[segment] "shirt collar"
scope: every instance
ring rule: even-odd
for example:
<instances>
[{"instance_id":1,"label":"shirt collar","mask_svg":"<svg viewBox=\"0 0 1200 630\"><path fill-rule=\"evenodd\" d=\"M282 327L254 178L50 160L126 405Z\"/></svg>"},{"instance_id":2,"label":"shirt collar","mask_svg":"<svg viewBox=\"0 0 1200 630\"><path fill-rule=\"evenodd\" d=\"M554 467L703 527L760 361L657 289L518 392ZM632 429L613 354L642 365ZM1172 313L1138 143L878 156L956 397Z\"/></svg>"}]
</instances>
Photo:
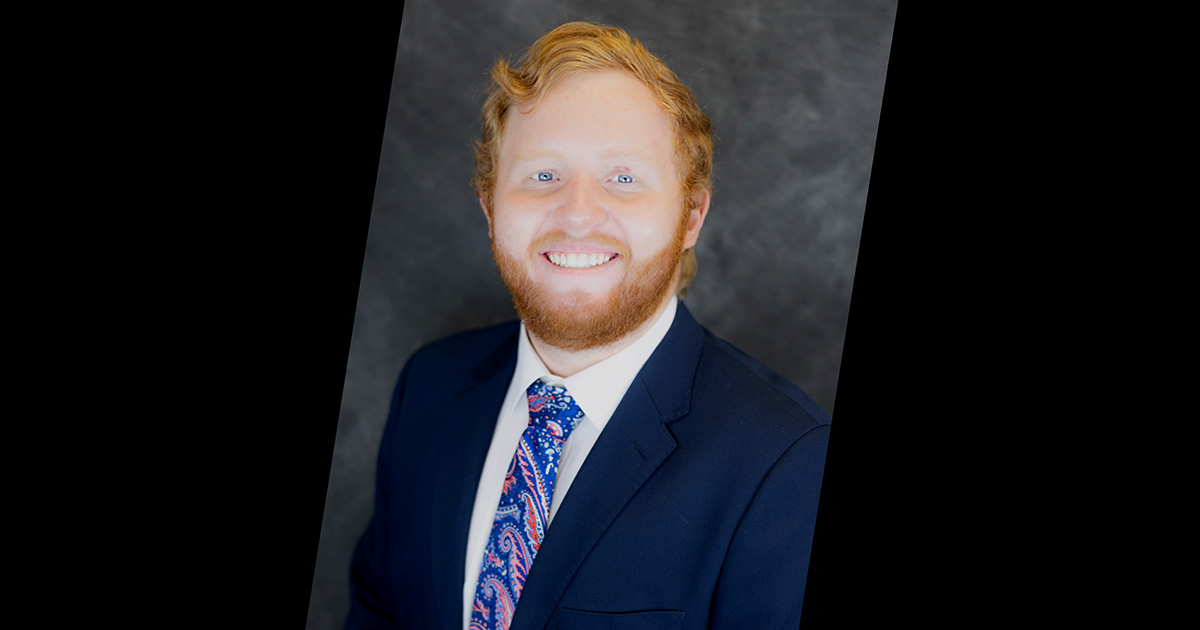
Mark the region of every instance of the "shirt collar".
<instances>
[{"instance_id":1,"label":"shirt collar","mask_svg":"<svg viewBox=\"0 0 1200 630\"><path fill-rule=\"evenodd\" d=\"M634 378L668 332L674 320L679 299L673 295L667 306L650 329L631 345L612 356L565 379L551 374L529 342L524 322L520 326L517 362L508 398L524 401L524 392L530 384L540 378L547 383L566 387L590 421L599 429L603 429Z\"/></svg>"}]
</instances>

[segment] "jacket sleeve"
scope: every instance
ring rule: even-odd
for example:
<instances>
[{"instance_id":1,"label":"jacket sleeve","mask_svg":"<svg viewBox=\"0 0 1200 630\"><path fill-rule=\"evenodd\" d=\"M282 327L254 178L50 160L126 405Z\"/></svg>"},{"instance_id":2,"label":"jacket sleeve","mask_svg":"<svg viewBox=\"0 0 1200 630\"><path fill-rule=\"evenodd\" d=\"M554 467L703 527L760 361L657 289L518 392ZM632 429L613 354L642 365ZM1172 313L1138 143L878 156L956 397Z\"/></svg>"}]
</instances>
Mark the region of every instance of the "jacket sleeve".
<instances>
[{"instance_id":1,"label":"jacket sleeve","mask_svg":"<svg viewBox=\"0 0 1200 630\"><path fill-rule=\"evenodd\" d=\"M398 430L395 417L403 400L410 362L402 371L393 394L391 408L379 451L376 470L376 483L373 515L355 550L351 564L350 595L350 610L344 628L350 630L400 629L392 568L389 559L393 556L391 546L390 508L388 480L392 477L388 468L392 465L388 445L394 443L389 434Z\"/></svg>"},{"instance_id":2,"label":"jacket sleeve","mask_svg":"<svg viewBox=\"0 0 1200 630\"><path fill-rule=\"evenodd\" d=\"M744 514L730 546L713 595L708 627L715 630L745 628L794 630L799 626L828 441L829 424L816 427L795 441L773 466Z\"/></svg>"}]
</instances>

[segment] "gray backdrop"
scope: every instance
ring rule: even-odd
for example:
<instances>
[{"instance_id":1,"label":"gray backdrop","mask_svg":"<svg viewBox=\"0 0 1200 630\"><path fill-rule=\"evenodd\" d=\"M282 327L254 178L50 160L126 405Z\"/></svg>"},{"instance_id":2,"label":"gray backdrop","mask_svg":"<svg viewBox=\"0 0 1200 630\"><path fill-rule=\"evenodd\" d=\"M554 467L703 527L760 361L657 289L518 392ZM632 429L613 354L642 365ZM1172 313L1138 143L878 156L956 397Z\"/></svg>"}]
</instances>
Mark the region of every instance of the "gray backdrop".
<instances>
[{"instance_id":1,"label":"gray backdrop","mask_svg":"<svg viewBox=\"0 0 1200 630\"><path fill-rule=\"evenodd\" d=\"M309 612L309 629L338 628L348 608L348 569L353 547L370 517L376 454L394 381L408 356L420 346L446 335L515 318L510 298L491 260L485 220L469 187L472 140L477 137L481 90L491 64L499 54L512 58L542 34L564 21L586 19L623 27L669 64L695 94L714 124L716 134L714 196L697 248L699 271L686 303L701 324L794 381L832 413L895 10L896 0L770 0L726 2L562 1L406 0L383 145Z\"/></svg>"}]
</instances>

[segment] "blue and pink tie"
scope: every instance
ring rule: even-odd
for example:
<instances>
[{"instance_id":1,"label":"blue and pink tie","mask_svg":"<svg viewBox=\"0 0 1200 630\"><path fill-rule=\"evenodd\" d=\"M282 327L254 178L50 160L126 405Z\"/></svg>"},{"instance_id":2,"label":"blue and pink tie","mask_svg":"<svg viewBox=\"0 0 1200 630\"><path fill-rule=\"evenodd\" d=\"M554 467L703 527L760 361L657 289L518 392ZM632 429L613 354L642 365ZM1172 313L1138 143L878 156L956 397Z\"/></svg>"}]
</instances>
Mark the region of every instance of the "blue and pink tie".
<instances>
[{"instance_id":1,"label":"blue and pink tie","mask_svg":"<svg viewBox=\"0 0 1200 630\"><path fill-rule=\"evenodd\" d=\"M530 418L509 467L485 552L471 615L470 630L507 630L530 568L545 534L563 443L584 414L564 387L545 385L539 378L527 390Z\"/></svg>"}]
</instances>

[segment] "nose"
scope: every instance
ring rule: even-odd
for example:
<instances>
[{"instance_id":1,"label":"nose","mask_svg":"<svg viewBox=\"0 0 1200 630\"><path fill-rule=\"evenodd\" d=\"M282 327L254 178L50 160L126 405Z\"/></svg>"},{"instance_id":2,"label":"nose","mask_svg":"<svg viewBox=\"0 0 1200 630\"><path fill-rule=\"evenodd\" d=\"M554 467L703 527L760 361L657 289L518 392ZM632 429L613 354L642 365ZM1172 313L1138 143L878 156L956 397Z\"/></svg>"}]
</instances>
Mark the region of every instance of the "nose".
<instances>
[{"instance_id":1,"label":"nose","mask_svg":"<svg viewBox=\"0 0 1200 630\"><path fill-rule=\"evenodd\" d=\"M605 191L588 177L576 177L564 186L562 201L556 211L556 219L568 233L586 234L606 224L608 217L603 198Z\"/></svg>"}]
</instances>

